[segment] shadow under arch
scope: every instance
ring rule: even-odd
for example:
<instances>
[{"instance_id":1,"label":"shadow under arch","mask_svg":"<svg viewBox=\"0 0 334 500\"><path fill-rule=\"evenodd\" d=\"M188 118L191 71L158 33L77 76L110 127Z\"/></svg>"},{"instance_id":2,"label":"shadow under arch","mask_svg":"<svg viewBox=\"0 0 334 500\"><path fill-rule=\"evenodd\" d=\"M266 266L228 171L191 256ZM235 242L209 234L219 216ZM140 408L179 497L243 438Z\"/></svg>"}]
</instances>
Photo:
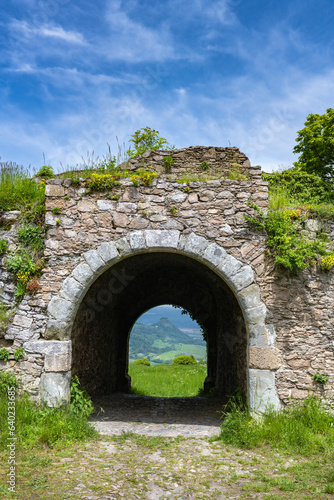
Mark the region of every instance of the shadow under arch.
<instances>
[{"instance_id":1,"label":"shadow under arch","mask_svg":"<svg viewBox=\"0 0 334 500\"><path fill-rule=\"evenodd\" d=\"M188 300L190 296L197 297L197 307L201 306L208 322L214 323L220 333L210 339L222 338L221 344L210 341L209 354L216 361L209 361L213 371L210 375L218 386L221 394L231 393L235 387L246 387L251 413L261 412L268 404L279 407L275 384L275 371L279 366L273 342L272 325L266 325L266 308L261 299L259 286L254 282L254 273L251 267L234 258L222 246L194 233L181 234L178 230L144 230L130 232L120 240L106 242L84 254L81 261L64 281L58 293L53 296L48 306L48 322L44 338L51 340L73 340L73 368L74 374L79 366L90 365L83 376L93 382L93 390L99 391L128 390L128 382L124 374L127 360L125 345L131 322L135 317L134 311L139 307L138 314L156 300L157 283L165 283L162 274L156 275L151 266L146 275L149 279L149 286L136 286L137 271L144 269L145 259L150 259L154 253L159 261L164 253L176 261L186 259L189 279L184 279L182 289L183 300ZM217 291L209 307L206 302L210 294L203 292L204 284L210 284L209 289ZM110 310L118 311L110 305L114 301L122 307L123 314L111 315ZM103 332L111 328L119 334L106 336ZM100 370L102 365L108 367L108 378ZM206 281L202 277L211 273L211 278ZM174 293L180 293L178 287L173 286ZM175 301L164 297L164 303ZM81 341L86 347L77 349ZM64 383L64 389L59 387L60 393L67 390ZM219 347L228 344L224 352ZM48 394L40 394L48 401ZM223 317L225 327L219 322ZM237 345L243 345L237 353ZM232 329L226 328L232 323ZM130 293L123 293L126 288ZM121 267L126 264L127 270Z\"/></svg>"},{"instance_id":2,"label":"shadow under arch","mask_svg":"<svg viewBox=\"0 0 334 500\"><path fill-rule=\"evenodd\" d=\"M161 304L173 303L187 309L203 327L207 337L207 357L208 373L205 383L205 388L217 387L219 397L224 398L232 395L238 388L247 393L247 333L241 309L233 293L222 279L209 268L190 257L178 254L165 252L152 252L128 257L117 263L102 274L88 290L79 308L72 329L72 374L77 376L91 395L110 394L114 392L130 392L130 380L128 374L128 345L131 328L138 317L146 310ZM88 321L87 311L97 296L104 299L92 320ZM124 280L123 285L117 288L117 293L108 293L110 284L116 276L123 276Z\"/></svg>"}]
</instances>

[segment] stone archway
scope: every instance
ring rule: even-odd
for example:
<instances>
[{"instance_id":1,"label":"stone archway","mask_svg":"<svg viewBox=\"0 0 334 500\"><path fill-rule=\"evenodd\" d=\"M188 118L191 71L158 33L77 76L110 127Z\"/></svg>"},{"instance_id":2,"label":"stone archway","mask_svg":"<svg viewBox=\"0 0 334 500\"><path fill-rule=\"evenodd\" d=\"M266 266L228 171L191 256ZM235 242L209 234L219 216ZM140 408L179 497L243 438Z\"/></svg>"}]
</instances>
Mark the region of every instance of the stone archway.
<instances>
[{"instance_id":1,"label":"stone archway","mask_svg":"<svg viewBox=\"0 0 334 500\"><path fill-rule=\"evenodd\" d=\"M83 255L83 260L64 281L58 295L51 300L48 307L49 320L45 338L65 341L72 338L75 346L76 332L86 327L88 340L90 325L99 314L99 321L110 322L111 315L101 315L101 308L104 302L108 303L111 295L117 296L117 292L131 274L128 270L123 275L120 265L127 262L149 266L163 261L169 272L186 266L189 273L197 273L197 285L204 276L210 276L205 284L207 294L210 288L220 287L215 296L215 307L219 306L218 302L224 295L227 303L223 317L227 319L227 310L233 310L234 318L230 327L235 327L239 323L237 336L231 331L226 334L209 341L209 370L207 383L211 383L210 377L222 384L225 394L234 389L231 381L224 382L222 372L231 373L234 378L243 362L245 367L244 382L251 412L260 412L269 404L280 407L275 387L275 371L279 366L278 356L270 334L270 326L265 324L266 308L260 297L260 291L254 280L254 274L250 266L245 265L226 252L224 248L194 233L184 235L175 230L148 230L130 232L127 236L116 241L105 242L95 250L90 250ZM121 354L123 362L116 364L115 380L119 380L119 386L126 390L126 348L127 338L119 342L124 346L115 353L110 345L107 350L109 358ZM211 332L216 328L223 329L219 322L222 317L216 314L214 327L207 319L207 327ZM122 325L122 331L129 331L130 323L138 312L135 306L126 325ZM244 350L238 364L236 347L244 342ZM114 312L125 305L116 300ZM233 350L228 356L223 354L223 347ZM140 289L133 286L131 292L135 294ZM153 304L152 299L147 299L145 305ZM197 310L193 313L200 315L201 311ZM177 300L181 304L181 294ZM125 301L127 296L123 295Z\"/></svg>"}]
</instances>

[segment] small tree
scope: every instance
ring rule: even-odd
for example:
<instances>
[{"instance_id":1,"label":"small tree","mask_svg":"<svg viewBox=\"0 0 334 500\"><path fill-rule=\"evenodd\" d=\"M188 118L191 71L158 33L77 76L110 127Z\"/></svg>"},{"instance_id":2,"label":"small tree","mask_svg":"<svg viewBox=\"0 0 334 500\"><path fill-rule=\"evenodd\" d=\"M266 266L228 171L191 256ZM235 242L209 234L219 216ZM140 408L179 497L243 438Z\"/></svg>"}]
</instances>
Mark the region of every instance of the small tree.
<instances>
[{"instance_id":1,"label":"small tree","mask_svg":"<svg viewBox=\"0 0 334 500\"><path fill-rule=\"evenodd\" d=\"M133 158L141 155L145 152L151 150L168 150L176 148L165 139L159 136L159 132L149 127L145 127L138 130L132 135L130 136L131 138L129 142L132 142L134 146L134 149L129 149L127 152L130 158Z\"/></svg>"},{"instance_id":2,"label":"small tree","mask_svg":"<svg viewBox=\"0 0 334 500\"><path fill-rule=\"evenodd\" d=\"M334 109L330 107L324 115L314 114L309 114L306 119L305 126L302 130L298 131L298 136L296 140L297 144L294 148L294 153L301 153L299 159L293 164L299 169L312 174L313 173L326 180L330 180L334 181Z\"/></svg>"}]
</instances>

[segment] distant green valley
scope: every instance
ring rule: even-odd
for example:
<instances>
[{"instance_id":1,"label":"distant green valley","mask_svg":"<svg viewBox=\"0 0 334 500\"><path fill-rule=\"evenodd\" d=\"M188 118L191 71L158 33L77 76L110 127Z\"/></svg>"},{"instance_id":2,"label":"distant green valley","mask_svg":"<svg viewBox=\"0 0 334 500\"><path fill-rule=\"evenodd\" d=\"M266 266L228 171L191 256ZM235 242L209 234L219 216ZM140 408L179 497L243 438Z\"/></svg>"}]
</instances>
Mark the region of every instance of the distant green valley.
<instances>
[{"instance_id":1,"label":"distant green valley","mask_svg":"<svg viewBox=\"0 0 334 500\"><path fill-rule=\"evenodd\" d=\"M168 364L177 356L182 354L193 355L197 360L202 359L206 359L206 344L199 329L189 329L185 332L176 327L168 318L162 317L159 321L149 325L140 322L136 322L131 332L129 346L129 357L130 361L145 357L149 359L152 363L159 364L164 363Z\"/></svg>"}]
</instances>

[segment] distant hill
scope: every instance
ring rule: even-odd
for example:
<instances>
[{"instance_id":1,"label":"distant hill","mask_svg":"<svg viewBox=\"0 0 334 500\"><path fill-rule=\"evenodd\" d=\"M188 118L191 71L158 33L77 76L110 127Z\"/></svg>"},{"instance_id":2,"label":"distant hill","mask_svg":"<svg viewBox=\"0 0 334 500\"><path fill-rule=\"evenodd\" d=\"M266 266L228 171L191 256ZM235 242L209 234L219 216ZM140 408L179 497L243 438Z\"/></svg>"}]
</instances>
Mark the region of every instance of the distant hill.
<instances>
[{"instance_id":1,"label":"distant hill","mask_svg":"<svg viewBox=\"0 0 334 500\"><path fill-rule=\"evenodd\" d=\"M163 317L158 322L148 325L138 322L134 326L130 335L129 350L129 357L131 361L139 358L146 357L151 361L157 363L170 363L177 355L184 354L193 354L196 359L206 358L206 343L198 334L195 338L180 330L167 318Z\"/></svg>"}]
</instances>

